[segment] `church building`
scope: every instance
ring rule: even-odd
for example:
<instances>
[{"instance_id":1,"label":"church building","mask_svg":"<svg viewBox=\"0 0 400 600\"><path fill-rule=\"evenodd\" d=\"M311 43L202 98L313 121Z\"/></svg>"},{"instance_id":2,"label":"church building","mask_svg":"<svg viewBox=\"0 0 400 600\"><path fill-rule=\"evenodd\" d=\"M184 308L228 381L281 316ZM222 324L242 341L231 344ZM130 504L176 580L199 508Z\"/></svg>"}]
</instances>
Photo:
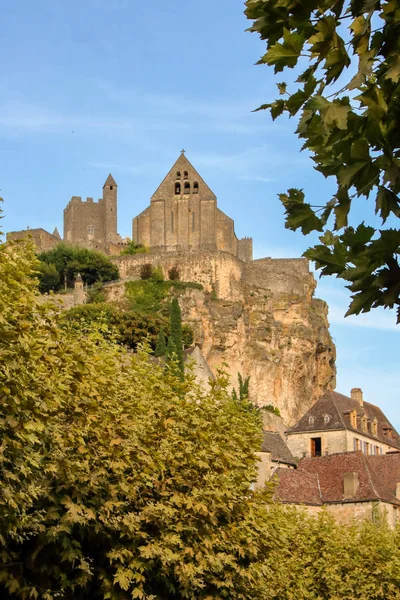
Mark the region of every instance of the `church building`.
<instances>
[{"instance_id":1,"label":"church building","mask_svg":"<svg viewBox=\"0 0 400 600\"><path fill-rule=\"evenodd\" d=\"M150 205L141 213L133 219L133 239L136 243L144 245L157 252L174 252L184 250L217 250L227 252L247 262L252 260L252 238L238 239L235 233L233 220L218 208L216 196L191 164L183 152L151 198Z\"/></svg>"}]
</instances>

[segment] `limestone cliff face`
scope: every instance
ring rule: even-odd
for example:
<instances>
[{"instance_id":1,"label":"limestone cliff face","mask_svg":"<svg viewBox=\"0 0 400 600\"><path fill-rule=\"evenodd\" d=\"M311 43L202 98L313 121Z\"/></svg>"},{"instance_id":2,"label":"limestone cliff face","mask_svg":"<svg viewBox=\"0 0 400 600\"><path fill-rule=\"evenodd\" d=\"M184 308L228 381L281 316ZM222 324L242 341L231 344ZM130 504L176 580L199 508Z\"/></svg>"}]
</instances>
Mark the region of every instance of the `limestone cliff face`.
<instances>
[{"instance_id":1,"label":"limestone cliff face","mask_svg":"<svg viewBox=\"0 0 400 600\"><path fill-rule=\"evenodd\" d=\"M136 278L141 263L146 260L162 267L167 275L168 269L175 264L179 268L182 280L202 282L205 290L187 289L180 297L183 319L193 327L196 341L214 374L221 364L231 376L232 382L236 386L238 373L250 377L250 393L252 400L261 405L271 404L279 408L284 422L290 425L295 423L327 388L335 388L335 348L330 335L325 302L313 298L316 283L305 259L282 260L263 259L245 263L223 253L159 256L118 259L123 276Z\"/></svg>"}]
</instances>

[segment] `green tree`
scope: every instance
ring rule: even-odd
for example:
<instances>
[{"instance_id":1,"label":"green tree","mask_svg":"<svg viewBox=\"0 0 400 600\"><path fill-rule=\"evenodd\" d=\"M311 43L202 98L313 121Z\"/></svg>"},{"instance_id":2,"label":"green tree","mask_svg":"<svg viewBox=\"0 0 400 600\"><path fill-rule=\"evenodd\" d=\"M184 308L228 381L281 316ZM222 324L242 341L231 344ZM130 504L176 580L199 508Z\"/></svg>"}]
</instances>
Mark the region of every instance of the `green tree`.
<instances>
[{"instance_id":1,"label":"green tree","mask_svg":"<svg viewBox=\"0 0 400 600\"><path fill-rule=\"evenodd\" d=\"M39 261L48 265L54 265L59 275L59 280L58 289L62 288L65 278L69 287L73 286L77 274L80 273L85 283L91 285L99 281L112 281L119 278L118 268L111 262L110 258L99 252L94 251L65 244L58 244L54 249L39 254ZM40 285L42 285L43 278L39 274ZM43 269L40 266L39 270Z\"/></svg>"},{"instance_id":2,"label":"green tree","mask_svg":"<svg viewBox=\"0 0 400 600\"><path fill-rule=\"evenodd\" d=\"M182 324L181 311L178 300L175 296L171 301L170 314L170 335L168 339L167 354L168 358L176 357L178 369L183 377L184 371L183 349L182 332Z\"/></svg>"},{"instance_id":3,"label":"green tree","mask_svg":"<svg viewBox=\"0 0 400 600\"><path fill-rule=\"evenodd\" d=\"M162 357L166 355L167 348L164 331L160 330L157 336L156 346L155 351L155 356L158 357Z\"/></svg>"},{"instance_id":4,"label":"green tree","mask_svg":"<svg viewBox=\"0 0 400 600\"><path fill-rule=\"evenodd\" d=\"M347 315L366 312L375 307L397 307L397 321L400 322L400 233L397 220L400 216L400 138L399 134L400 56L400 9L396 0L347 1L247 0L246 16L254 22L249 31L258 33L267 45L267 51L258 63L274 66L275 74L298 66L307 67L292 84L278 83L280 98L259 108L270 110L273 120L285 112L292 117L300 114L296 135L304 141L303 148L309 152L317 170L336 181L336 193L321 206L313 206L306 202L303 190L291 189L280 195L286 214L286 227L307 234L312 231L324 232L317 245L305 252L305 256L313 260L323 275L335 275L346 280L353 296ZM363 198L372 198L383 227L378 230L363 223L355 227L348 224L356 203Z\"/></svg>"},{"instance_id":5,"label":"green tree","mask_svg":"<svg viewBox=\"0 0 400 600\"><path fill-rule=\"evenodd\" d=\"M220 377L207 395L189 378L184 382L172 372L153 363L144 350L129 355L94 332L85 332L85 338L73 328L59 328L56 304L40 302L32 274L37 265L32 248L0 244L0 392L1 479L0 498L0 596L5 599L80 600L143 598L171 598L228 597L234 589L236 599L261 599L262 567L260 560L267 547L257 534L267 518L265 503L269 496L254 495L249 487L255 475L254 452L260 444L260 425L257 414L244 411L226 392L227 380Z\"/></svg>"},{"instance_id":6,"label":"green tree","mask_svg":"<svg viewBox=\"0 0 400 600\"><path fill-rule=\"evenodd\" d=\"M239 385L238 390L238 394L235 388L233 389L232 394L233 399L236 401L241 400L239 401L249 400L249 390L250 376L243 378L241 373L238 373L238 383Z\"/></svg>"},{"instance_id":7,"label":"green tree","mask_svg":"<svg viewBox=\"0 0 400 600\"><path fill-rule=\"evenodd\" d=\"M121 254L124 255L130 255L143 254L148 252L148 248L142 244L138 244L131 240L124 250L123 250Z\"/></svg>"},{"instance_id":8,"label":"green tree","mask_svg":"<svg viewBox=\"0 0 400 600\"><path fill-rule=\"evenodd\" d=\"M39 281L39 289L41 293L46 293L50 291L59 289L60 283L60 275L55 265L50 263L41 262L38 266L38 271L37 273Z\"/></svg>"}]
</instances>

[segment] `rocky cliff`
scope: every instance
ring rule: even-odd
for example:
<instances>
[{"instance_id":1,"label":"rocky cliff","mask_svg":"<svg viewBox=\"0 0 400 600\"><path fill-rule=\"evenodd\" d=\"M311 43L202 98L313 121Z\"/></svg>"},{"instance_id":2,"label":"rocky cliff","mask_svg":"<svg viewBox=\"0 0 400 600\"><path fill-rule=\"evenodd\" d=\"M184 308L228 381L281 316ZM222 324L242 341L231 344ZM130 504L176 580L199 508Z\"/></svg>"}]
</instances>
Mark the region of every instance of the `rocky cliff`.
<instances>
[{"instance_id":1,"label":"rocky cliff","mask_svg":"<svg viewBox=\"0 0 400 600\"><path fill-rule=\"evenodd\" d=\"M328 310L325 302L313 298L316 283L305 259L282 260L262 259L246 264L224 253L203 253L189 255L185 254L132 257L117 259L122 276L136 279L141 264L146 260L163 268L165 276L172 265L179 269L182 280L202 282L205 290L187 289L180 296L183 319L191 325L195 334L195 339L214 374L221 364L231 376L232 382L236 386L238 373L250 377L250 398L260 405L272 404L280 410L283 420L290 425L297 421L325 390L335 386L335 348L329 333L327 316ZM114 288L109 290L110 300L119 295Z\"/></svg>"}]
</instances>

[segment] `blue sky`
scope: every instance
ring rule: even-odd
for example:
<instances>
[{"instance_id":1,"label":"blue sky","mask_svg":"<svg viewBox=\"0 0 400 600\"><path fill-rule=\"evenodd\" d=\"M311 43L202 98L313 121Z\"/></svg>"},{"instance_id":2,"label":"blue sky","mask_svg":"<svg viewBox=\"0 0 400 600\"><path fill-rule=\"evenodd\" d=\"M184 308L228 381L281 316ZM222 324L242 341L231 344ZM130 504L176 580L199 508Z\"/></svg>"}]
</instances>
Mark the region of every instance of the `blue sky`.
<instances>
[{"instance_id":1,"label":"blue sky","mask_svg":"<svg viewBox=\"0 0 400 600\"><path fill-rule=\"evenodd\" d=\"M131 0L71 0L67 2L15 0L2 5L2 42L7 51L1 67L2 95L0 101L0 193L4 198L5 219L2 224L5 231L39 226L52 231L56 225L62 232L62 211L72 195L99 197L107 175L111 171L119 186L119 233L130 236L132 218L147 206L150 197L184 147L188 157L218 197L219 206L235 220L238 237L253 236L256 257L297 257L314 241L284 229L283 210L276 195L290 187L301 187L315 204L329 197L333 188L314 169L306 154L299 152L300 145L294 133L295 121L279 120L274 124L266 113L250 111L277 96L273 74L268 68L253 65L263 52L263 45L256 35L244 32L250 23L244 18L241 0L205 0L196 3L181 0L142 2ZM347 394L351 387L362 387L365 399L379 405L400 429L398 378L399 362L398 346L400 329L395 326L395 313L378 310L358 317L343 319L350 293L335 279L324 279L318 283L317 295L330 303L331 332L337 346L338 390ZM354 221L367 219L378 226L367 203L361 201L355 212Z\"/></svg>"}]
</instances>

